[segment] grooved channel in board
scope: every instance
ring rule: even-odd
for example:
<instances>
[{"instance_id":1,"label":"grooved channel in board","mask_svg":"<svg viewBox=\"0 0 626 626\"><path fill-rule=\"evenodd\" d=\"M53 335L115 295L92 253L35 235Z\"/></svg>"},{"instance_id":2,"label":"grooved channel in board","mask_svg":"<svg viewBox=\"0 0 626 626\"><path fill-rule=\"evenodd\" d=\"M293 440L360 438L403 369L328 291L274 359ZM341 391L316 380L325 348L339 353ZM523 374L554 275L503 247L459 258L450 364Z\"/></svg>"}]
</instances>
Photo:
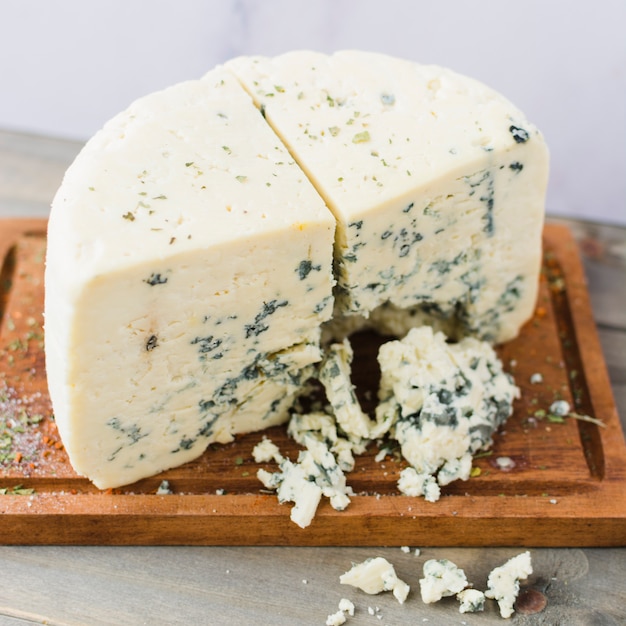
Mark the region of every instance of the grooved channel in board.
<instances>
[{"instance_id":1,"label":"grooved channel in board","mask_svg":"<svg viewBox=\"0 0 626 626\"><path fill-rule=\"evenodd\" d=\"M0 328L1 328L8 299L11 288L15 266L15 246L9 246L0 259ZM0 253L2 253L1 248Z\"/></svg>"},{"instance_id":2,"label":"grooved channel in board","mask_svg":"<svg viewBox=\"0 0 626 626\"><path fill-rule=\"evenodd\" d=\"M573 319L572 304L569 297L568 286L562 265L552 251L548 249L544 257L544 269L550 288L554 308L558 312L555 318L572 397L572 409L577 415L586 416L593 416L593 408L590 401L590 394L584 372L583 364L576 340L576 335ZM577 423L585 458L591 475L599 479L603 478L605 474L604 452L600 436L598 425L580 419Z\"/></svg>"}]
</instances>

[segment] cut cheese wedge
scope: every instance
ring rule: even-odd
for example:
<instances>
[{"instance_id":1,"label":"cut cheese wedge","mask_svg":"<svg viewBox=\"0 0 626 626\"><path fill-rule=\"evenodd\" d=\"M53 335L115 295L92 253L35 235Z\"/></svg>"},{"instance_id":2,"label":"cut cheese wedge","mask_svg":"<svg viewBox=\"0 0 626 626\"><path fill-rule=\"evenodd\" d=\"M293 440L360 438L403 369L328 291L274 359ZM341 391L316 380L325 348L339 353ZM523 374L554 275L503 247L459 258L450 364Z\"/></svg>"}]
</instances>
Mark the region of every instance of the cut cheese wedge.
<instances>
[{"instance_id":1,"label":"cut cheese wedge","mask_svg":"<svg viewBox=\"0 0 626 626\"><path fill-rule=\"evenodd\" d=\"M492 341L510 340L532 313L537 290L548 154L541 135L512 104L485 86L444 69L362 52L343 52L330 56L300 51L272 59L249 57L235 59L198 80L186 82L138 100L93 136L70 167L51 207L46 268L46 357L49 388L59 431L74 468L101 489L125 485L200 456L210 442L228 442L236 435L284 422L295 396L321 359L320 332L340 336L367 325L401 336L411 327L427 322L454 336L471 335Z\"/></svg>"},{"instance_id":2,"label":"cut cheese wedge","mask_svg":"<svg viewBox=\"0 0 626 626\"><path fill-rule=\"evenodd\" d=\"M352 330L369 318L371 325L394 334L403 334L419 321L434 324L451 336L473 335L496 342L510 340L532 313L537 290L548 161L547 147L537 129L509 101L483 84L440 67L420 65L374 53L346 51L330 55L298 50L275 58L236 58L227 65L235 72L336 216L337 315L344 317L344 327Z\"/></svg>"},{"instance_id":3,"label":"cut cheese wedge","mask_svg":"<svg viewBox=\"0 0 626 626\"><path fill-rule=\"evenodd\" d=\"M45 309L47 373L56 422L73 467L102 489L127 484L199 456L211 441L228 442L236 435L285 421L292 398L310 373L309 366L320 359L319 327L332 313L332 251L335 222L316 191L269 128L237 81L221 69L201 80L184 83L138 101L90 140L68 171L53 204L49 225Z\"/></svg>"}]
</instances>

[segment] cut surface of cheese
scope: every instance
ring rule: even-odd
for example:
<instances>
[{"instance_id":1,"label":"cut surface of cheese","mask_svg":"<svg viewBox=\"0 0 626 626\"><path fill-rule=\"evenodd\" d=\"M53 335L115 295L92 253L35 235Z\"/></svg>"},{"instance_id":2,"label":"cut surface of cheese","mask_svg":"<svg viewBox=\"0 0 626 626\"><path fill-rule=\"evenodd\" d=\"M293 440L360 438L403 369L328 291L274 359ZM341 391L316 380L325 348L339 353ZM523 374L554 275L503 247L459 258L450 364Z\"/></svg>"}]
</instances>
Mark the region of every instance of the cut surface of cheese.
<instances>
[{"instance_id":1,"label":"cut surface of cheese","mask_svg":"<svg viewBox=\"0 0 626 626\"><path fill-rule=\"evenodd\" d=\"M274 58L241 57L200 78L142 98L114 118L88 142L67 173L51 207L46 265L46 357L49 387L59 431L74 468L101 488L122 486L198 457L211 442L228 442L236 435L284 422L296 395L323 356L321 333L340 339L365 324L401 337L413 326L428 323L454 337L469 335L499 343L515 336L532 312L537 292L548 154L541 135L512 104L486 86L445 69L363 52L341 52L331 55L301 51Z\"/></svg>"},{"instance_id":2,"label":"cut surface of cheese","mask_svg":"<svg viewBox=\"0 0 626 626\"><path fill-rule=\"evenodd\" d=\"M471 335L498 342L513 338L532 311L536 299L547 174L547 149L540 134L510 102L485 85L441 67L421 65L379 54L345 50L331 55L298 50L275 58L243 57L228 63L254 98L266 118L316 186L337 218L336 258L338 315L371 318L371 324L382 330L403 334L420 318L440 325L448 336ZM345 322L351 330L364 323L363 318Z\"/></svg>"},{"instance_id":3,"label":"cut surface of cheese","mask_svg":"<svg viewBox=\"0 0 626 626\"><path fill-rule=\"evenodd\" d=\"M319 327L332 313L332 249L335 223L318 194L262 119L246 93L228 72L218 70L203 79L182 84L142 99L112 121L88 143L67 174L54 202L49 225L46 277L46 352L49 386L58 427L74 468L102 488L127 484L199 456L211 441L227 442L236 434L270 426L286 420L286 409L308 374L309 366L320 359Z\"/></svg>"}]
</instances>

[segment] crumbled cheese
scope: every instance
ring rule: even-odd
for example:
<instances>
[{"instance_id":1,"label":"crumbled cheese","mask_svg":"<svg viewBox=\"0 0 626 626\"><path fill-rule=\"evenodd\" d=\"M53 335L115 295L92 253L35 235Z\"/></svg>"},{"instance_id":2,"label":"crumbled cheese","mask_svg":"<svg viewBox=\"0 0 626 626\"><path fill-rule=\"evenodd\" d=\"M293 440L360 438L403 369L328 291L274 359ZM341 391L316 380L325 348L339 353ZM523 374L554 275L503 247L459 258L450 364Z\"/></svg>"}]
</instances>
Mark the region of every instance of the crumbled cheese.
<instances>
[{"instance_id":1,"label":"crumbled cheese","mask_svg":"<svg viewBox=\"0 0 626 626\"><path fill-rule=\"evenodd\" d=\"M495 458L495 462L499 469L505 470L509 470L514 468L516 464L514 460L507 456L500 456Z\"/></svg>"},{"instance_id":2,"label":"crumbled cheese","mask_svg":"<svg viewBox=\"0 0 626 626\"><path fill-rule=\"evenodd\" d=\"M325 621L326 626L341 626L346 623L346 619L347 619L345 614L342 610L338 610L338 611L328 616L326 622Z\"/></svg>"},{"instance_id":3,"label":"crumbled cheese","mask_svg":"<svg viewBox=\"0 0 626 626\"><path fill-rule=\"evenodd\" d=\"M490 345L472 338L466 338L455 344L448 344L443 333L435 333L429 326L410 330L403 340L386 342L381 346L378 358L382 372L379 392L380 402L376 410L378 423L390 423L390 435L400 443L402 454L411 466L401 473L399 488L406 495L424 495L427 500L434 501L439 498L439 487L458 479L467 480L471 473L472 454L491 445L494 432L511 415L513 400L521 395L511 376L504 372L500 361Z\"/></svg>"},{"instance_id":4,"label":"crumbled cheese","mask_svg":"<svg viewBox=\"0 0 626 626\"><path fill-rule=\"evenodd\" d=\"M429 474L423 473L419 473L412 467L408 467L400 472L400 477L398 481L398 488L400 492L408 496L415 497L423 496L427 502L436 502L440 497L440 487L435 478Z\"/></svg>"},{"instance_id":5,"label":"crumbled cheese","mask_svg":"<svg viewBox=\"0 0 626 626\"><path fill-rule=\"evenodd\" d=\"M557 416L562 417L566 416L570 413L571 409L570 405L567 401L563 400L559 400L552 403L550 407L550 413Z\"/></svg>"},{"instance_id":6,"label":"crumbled cheese","mask_svg":"<svg viewBox=\"0 0 626 626\"><path fill-rule=\"evenodd\" d=\"M325 389L327 398L332 408L337 424L348 437L372 438L370 433L372 429L369 418L363 411L357 398L351 379L351 363L354 356L351 345L346 338L342 343L334 343L329 346L319 367L319 378Z\"/></svg>"},{"instance_id":7,"label":"crumbled cheese","mask_svg":"<svg viewBox=\"0 0 626 626\"><path fill-rule=\"evenodd\" d=\"M163 480L160 484L156 492L156 495L168 495L173 493L167 480Z\"/></svg>"},{"instance_id":8,"label":"crumbled cheese","mask_svg":"<svg viewBox=\"0 0 626 626\"><path fill-rule=\"evenodd\" d=\"M485 603L485 594L481 591L471 588L463 590L456 594L456 598L460 603L459 609L460 613L466 613L483 611Z\"/></svg>"},{"instance_id":9,"label":"crumbled cheese","mask_svg":"<svg viewBox=\"0 0 626 626\"><path fill-rule=\"evenodd\" d=\"M355 606L353 602L346 598L342 598L339 603L339 609L344 612L351 616L354 616L355 610Z\"/></svg>"},{"instance_id":10,"label":"crumbled cheese","mask_svg":"<svg viewBox=\"0 0 626 626\"><path fill-rule=\"evenodd\" d=\"M392 564L382 557L367 559L367 560L359 564L355 564L349 571L340 576L340 583L350 585L356 587L369 594L376 594L386 591L392 591L394 596L401 604L405 601L411 588L406 583L397 577L395 570Z\"/></svg>"},{"instance_id":11,"label":"crumbled cheese","mask_svg":"<svg viewBox=\"0 0 626 626\"><path fill-rule=\"evenodd\" d=\"M532 574L532 568L530 552L526 551L510 559L504 564L492 570L488 577L488 588L484 595L488 598L495 599L498 603L500 611L502 617L507 618L513 614L515 601L519 593L520 587L520 581L525 579Z\"/></svg>"},{"instance_id":12,"label":"crumbled cheese","mask_svg":"<svg viewBox=\"0 0 626 626\"><path fill-rule=\"evenodd\" d=\"M350 502L349 496L354 493L346 483L345 475L337 463L336 459L324 443L314 437L305 435L303 441L307 449L300 451L296 463L282 456L275 445L267 437L256 446L261 446L257 454L258 458L266 458L265 453L271 452L271 457L278 462L279 471L271 473L261 467L257 472L257 477L267 489L276 490L279 503L294 502L290 516L295 523L303 528L309 526L314 517L322 496L329 497L331 506L337 510L344 510Z\"/></svg>"},{"instance_id":13,"label":"crumbled cheese","mask_svg":"<svg viewBox=\"0 0 626 626\"><path fill-rule=\"evenodd\" d=\"M425 562L423 568L424 577L419 580L422 599L424 603L433 603L439 601L441 598L455 595L463 590L467 586L468 582L464 571L456 566L454 563L446 559L437 560L431 559Z\"/></svg>"},{"instance_id":14,"label":"crumbled cheese","mask_svg":"<svg viewBox=\"0 0 626 626\"><path fill-rule=\"evenodd\" d=\"M441 497L441 487L457 479L467 480L471 474L473 453L491 446L493 433L512 414L512 401L520 395L511 376L504 372L501 364L490 344L468 337L456 344L448 344L443 333L434 333L430 326L411 330L404 339L386 342L381 346L378 357L382 373L375 421L370 419L360 408L351 379L350 363L353 354L349 339L330 345L318 370L329 401L325 412L293 413L287 428L288 434L305 449L299 457L296 470L291 462L282 463L280 451L265 438L252 450L256 462L274 460L292 476L284 485L303 479L315 482L337 511L346 509L352 491L347 485L345 473L354 470L355 454L362 454L375 438L382 448L376 458L380 463L387 449L381 437L398 441L403 456L411 464L400 472L397 489L405 495L435 502ZM267 488L277 488L281 501L295 501L296 495L285 487L278 489L284 479L280 474L269 475L262 468L257 474ZM318 492L307 485L309 512L319 504ZM515 462L503 456L499 461L502 469L511 469ZM311 523L299 515L300 505L294 513L301 523Z\"/></svg>"},{"instance_id":15,"label":"crumbled cheese","mask_svg":"<svg viewBox=\"0 0 626 626\"><path fill-rule=\"evenodd\" d=\"M264 437L253 449L252 454L255 462L260 463L266 463L272 461L279 463L283 460L283 458L278 447L268 437Z\"/></svg>"}]
</instances>

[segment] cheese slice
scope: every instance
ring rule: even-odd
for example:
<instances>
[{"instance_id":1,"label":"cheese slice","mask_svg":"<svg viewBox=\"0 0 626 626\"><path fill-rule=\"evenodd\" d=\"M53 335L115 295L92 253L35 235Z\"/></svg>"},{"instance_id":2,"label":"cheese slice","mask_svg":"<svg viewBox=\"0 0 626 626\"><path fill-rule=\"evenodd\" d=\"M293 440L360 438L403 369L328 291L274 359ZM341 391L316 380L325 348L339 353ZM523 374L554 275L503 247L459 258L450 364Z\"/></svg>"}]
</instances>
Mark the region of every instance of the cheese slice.
<instances>
[{"instance_id":1,"label":"cheese slice","mask_svg":"<svg viewBox=\"0 0 626 626\"><path fill-rule=\"evenodd\" d=\"M340 339L365 324L401 336L414 326L428 322L454 337L470 335L497 342L512 338L531 314L537 291L548 152L540 134L514 106L488 87L444 69L362 52L341 52L331 56L297 51L276 58L240 57L200 78L139 99L94 136L70 167L51 207L46 268L46 355L49 389L59 430L73 467L103 489L127 484L198 457L211 442L229 442L235 434L282 423L300 388L322 358L321 333Z\"/></svg>"},{"instance_id":2,"label":"cheese slice","mask_svg":"<svg viewBox=\"0 0 626 626\"><path fill-rule=\"evenodd\" d=\"M345 51L330 55L299 50L275 58L243 57L227 63L250 92L266 118L315 185L337 218L336 257L337 282L337 314L350 317L343 322L349 331L370 320L370 325L400 335L418 323L434 323L449 336L471 335L497 342L513 338L532 312L536 300L547 173L547 150L541 135L509 101L481 83L437 66L425 66L375 53Z\"/></svg>"},{"instance_id":3,"label":"cheese slice","mask_svg":"<svg viewBox=\"0 0 626 626\"><path fill-rule=\"evenodd\" d=\"M139 100L90 140L69 170L53 203L49 225L45 304L47 372L57 425L73 467L102 489L127 484L198 457L210 443L231 441L234 435L284 422L293 397L309 374L310 365L320 359L319 327L332 313L332 256L334 221L317 192L261 117L244 90L229 73L219 68L201 80L187 82Z\"/></svg>"}]
</instances>

